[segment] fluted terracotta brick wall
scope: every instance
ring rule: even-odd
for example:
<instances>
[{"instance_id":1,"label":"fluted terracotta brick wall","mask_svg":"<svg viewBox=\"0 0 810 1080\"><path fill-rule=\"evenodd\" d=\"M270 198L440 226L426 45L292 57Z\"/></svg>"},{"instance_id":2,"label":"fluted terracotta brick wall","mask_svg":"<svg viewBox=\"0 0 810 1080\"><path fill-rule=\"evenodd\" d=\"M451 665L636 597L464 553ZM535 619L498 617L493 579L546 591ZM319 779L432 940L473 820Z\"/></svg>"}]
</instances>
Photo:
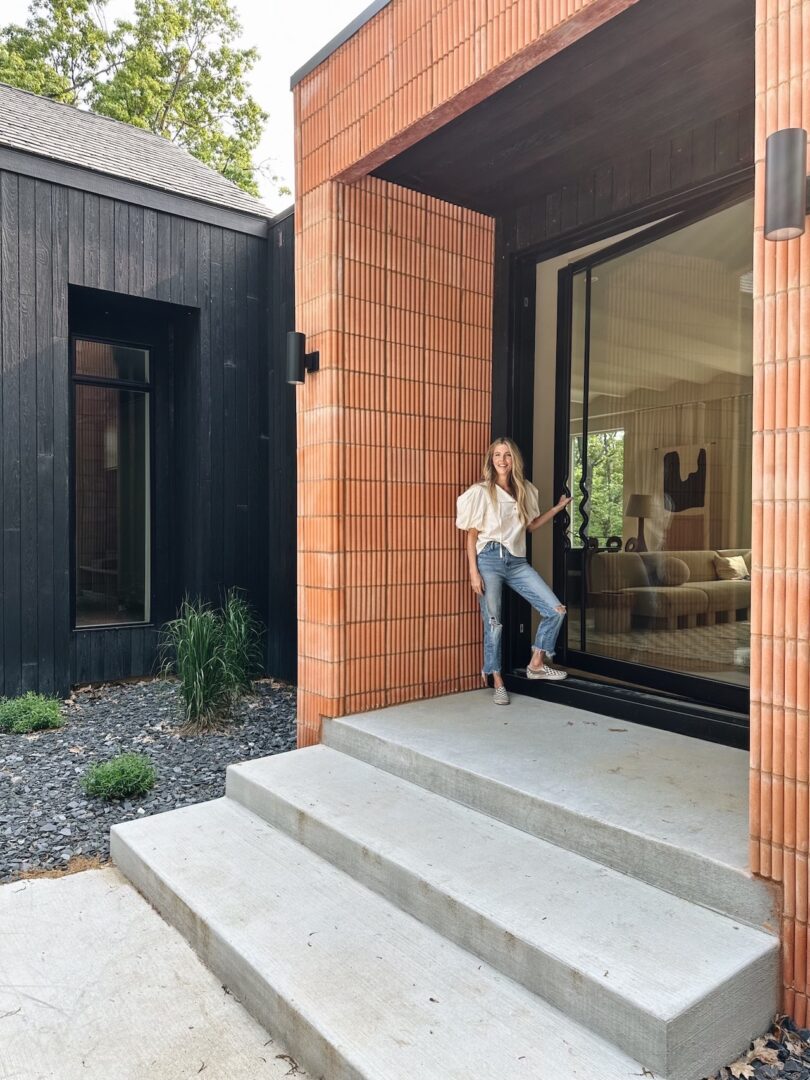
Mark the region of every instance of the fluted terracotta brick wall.
<instances>
[{"instance_id":1,"label":"fluted terracotta brick wall","mask_svg":"<svg viewBox=\"0 0 810 1080\"><path fill-rule=\"evenodd\" d=\"M393 0L295 87L301 155L296 176L298 190L310 190L328 177L351 181L362 177L395 154L627 8L638 0Z\"/></svg>"},{"instance_id":2,"label":"fluted terracotta brick wall","mask_svg":"<svg viewBox=\"0 0 810 1080\"><path fill-rule=\"evenodd\" d=\"M491 220L378 180L366 179L352 186L330 181L303 198L300 279L304 296L297 321L307 329L309 347L319 349L321 370L298 390L299 550L299 741L302 746L319 740L321 718L469 688L480 660L479 619L472 606L453 516L457 492L476 477L489 433L492 246Z\"/></svg>"},{"instance_id":3,"label":"fluted terracotta brick wall","mask_svg":"<svg viewBox=\"0 0 810 1080\"><path fill-rule=\"evenodd\" d=\"M372 168L635 2L629 0L394 0L296 86L296 263L297 327L320 354L321 370L298 389L299 663L299 744L318 741L322 718L473 687L481 658L479 619L470 595L465 561L454 525L455 497L478 476L482 451L489 442L493 220L366 176Z\"/></svg>"},{"instance_id":4,"label":"fluted terracotta brick wall","mask_svg":"<svg viewBox=\"0 0 810 1080\"><path fill-rule=\"evenodd\" d=\"M784 1008L804 1026L808 1017L808 834L810 830L809 780L810 636L810 232L792 242L768 243L763 238L765 137L779 127L810 125L810 0L758 0L756 42L757 98L754 364L755 368L751 710L751 869L784 885L784 914L782 927Z\"/></svg>"}]
</instances>

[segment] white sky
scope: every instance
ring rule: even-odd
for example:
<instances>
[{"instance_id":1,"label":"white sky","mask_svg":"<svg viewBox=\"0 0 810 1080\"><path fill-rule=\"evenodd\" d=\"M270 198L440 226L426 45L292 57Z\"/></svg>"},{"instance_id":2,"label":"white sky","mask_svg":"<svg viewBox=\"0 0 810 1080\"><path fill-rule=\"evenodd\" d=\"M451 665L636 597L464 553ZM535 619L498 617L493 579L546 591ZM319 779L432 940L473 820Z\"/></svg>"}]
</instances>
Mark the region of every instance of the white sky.
<instances>
[{"instance_id":1,"label":"white sky","mask_svg":"<svg viewBox=\"0 0 810 1080\"><path fill-rule=\"evenodd\" d=\"M269 115L264 136L257 153L257 160L270 159L273 171L292 189L294 185L292 96L289 90L290 76L368 6L369 0L256 0L234 0L243 28L242 45L256 47L261 55L251 78L253 96ZM1 24L25 21L29 5L28 0L1 0ZM108 22L132 15L132 0L109 0L106 9ZM261 191L264 199L276 212L291 204L291 196L276 196L269 187Z\"/></svg>"}]
</instances>

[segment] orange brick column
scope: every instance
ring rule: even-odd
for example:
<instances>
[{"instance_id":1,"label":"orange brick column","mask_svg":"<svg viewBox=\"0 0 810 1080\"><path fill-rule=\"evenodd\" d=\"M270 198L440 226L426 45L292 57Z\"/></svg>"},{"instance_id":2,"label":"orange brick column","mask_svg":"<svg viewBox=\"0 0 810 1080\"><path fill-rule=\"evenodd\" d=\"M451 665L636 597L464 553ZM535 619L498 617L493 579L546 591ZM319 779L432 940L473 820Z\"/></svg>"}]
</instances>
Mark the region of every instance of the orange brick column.
<instances>
[{"instance_id":1,"label":"orange brick column","mask_svg":"<svg viewBox=\"0 0 810 1080\"><path fill-rule=\"evenodd\" d=\"M808 800L810 637L810 233L793 242L769 243L763 237L765 136L783 126L810 126L810 0L758 0L756 40L757 87L754 376L753 557L751 685L751 864L754 871L783 885L783 1007L804 1026L808 1017L808 834L810 827Z\"/></svg>"},{"instance_id":2,"label":"orange brick column","mask_svg":"<svg viewBox=\"0 0 810 1080\"><path fill-rule=\"evenodd\" d=\"M319 740L321 717L472 687L481 657L478 618L468 585L461 543L453 525L454 497L476 477L489 433L493 223L484 217L367 177L373 168L637 2L624 0L392 0L295 86L297 327L320 354L321 369L297 390L299 505L299 741L303 745Z\"/></svg>"},{"instance_id":3,"label":"orange brick column","mask_svg":"<svg viewBox=\"0 0 810 1080\"><path fill-rule=\"evenodd\" d=\"M466 566L454 520L456 495L477 477L490 430L492 222L484 217L375 179L349 186L329 181L301 199L299 246L299 326L307 327L308 347L320 351L320 369L298 390L299 550L299 744L318 742L321 718L473 687L480 660L479 620L467 582Z\"/></svg>"}]
</instances>

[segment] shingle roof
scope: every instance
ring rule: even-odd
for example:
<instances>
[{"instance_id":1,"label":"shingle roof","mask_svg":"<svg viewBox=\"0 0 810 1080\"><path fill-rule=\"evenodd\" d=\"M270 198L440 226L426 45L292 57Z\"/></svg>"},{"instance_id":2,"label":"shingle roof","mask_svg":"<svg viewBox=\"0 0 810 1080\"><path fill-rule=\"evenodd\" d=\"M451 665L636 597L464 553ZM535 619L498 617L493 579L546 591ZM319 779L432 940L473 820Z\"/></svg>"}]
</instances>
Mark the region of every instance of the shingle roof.
<instances>
[{"instance_id":1,"label":"shingle roof","mask_svg":"<svg viewBox=\"0 0 810 1080\"><path fill-rule=\"evenodd\" d=\"M269 218L274 215L268 207L167 139L140 128L0 83L0 145L138 183L219 206Z\"/></svg>"}]
</instances>

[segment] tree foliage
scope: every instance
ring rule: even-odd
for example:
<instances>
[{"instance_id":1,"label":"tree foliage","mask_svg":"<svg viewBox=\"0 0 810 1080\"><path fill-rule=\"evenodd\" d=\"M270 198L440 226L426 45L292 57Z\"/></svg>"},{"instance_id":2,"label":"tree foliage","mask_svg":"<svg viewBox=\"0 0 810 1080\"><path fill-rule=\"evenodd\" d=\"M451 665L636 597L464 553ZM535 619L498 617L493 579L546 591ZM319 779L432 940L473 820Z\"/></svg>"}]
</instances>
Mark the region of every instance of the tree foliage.
<instances>
[{"instance_id":1,"label":"tree foliage","mask_svg":"<svg viewBox=\"0 0 810 1080\"><path fill-rule=\"evenodd\" d=\"M589 433L587 451L587 464L589 500L588 507L588 537L597 539L602 546L609 536L622 536L623 529L624 431ZM582 496L580 485L583 468L584 437L579 435L572 438L573 505L571 514L572 526L572 543L576 546L582 546L579 532L582 522L582 516L579 506Z\"/></svg>"},{"instance_id":2,"label":"tree foliage","mask_svg":"<svg viewBox=\"0 0 810 1080\"><path fill-rule=\"evenodd\" d=\"M195 156L252 194L258 194L253 157L267 116L249 93L246 80L258 57L256 50L237 47L240 25L229 0L136 0L133 20L118 20L110 30L104 19L104 0L33 0L25 26L10 25L0 29L0 81L145 128L187 148Z\"/></svg>"}]
</instances>

